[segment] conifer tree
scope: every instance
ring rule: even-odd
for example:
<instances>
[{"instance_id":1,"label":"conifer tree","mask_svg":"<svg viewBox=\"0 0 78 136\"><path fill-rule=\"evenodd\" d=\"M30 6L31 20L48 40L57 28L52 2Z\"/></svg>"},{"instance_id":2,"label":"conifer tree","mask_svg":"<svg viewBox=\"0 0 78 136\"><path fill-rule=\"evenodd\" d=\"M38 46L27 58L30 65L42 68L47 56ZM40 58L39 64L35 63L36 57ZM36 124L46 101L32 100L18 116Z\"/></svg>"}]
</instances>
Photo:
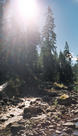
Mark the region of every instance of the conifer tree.
<instances>
[{"instance_id":1,"label":"conifer tree","mask_svg":"<svg viewBox=\"0 0 78 136\"><path fill-rule=\"evenodd\" d=\"M71 63L72 55L69 50L69 46L67 40L65 43L64 54L67 60Z\"/></svg>"},{"instance_id":2,"label":"conifer tree","mask_svg":"<svg viewBox=\"0 0 78 136\"><path fill-rule=\"evenodd\" d=\"M66 84L68 84L72 82L73 82L73 74L71 62L71 58L69 57L71 57L71 53L70 53L68 44L66 41L65 47L63 52L60 52L59 59L60 75L60 82L62 82Z\"/></svg>"},{"instance_id":3,"label":"conifer tree","mask_svg":"<svg viewBox=\"0 0 78 136\"><path fill-rule=\"evenodd\" d=\"M54 55L56 52L56 45L55 47L56 39L56 35L54 31L55 26L54 21L53 15L52 11L50 7L48 7L48 11L46 17L45 25L44 25L41 37L41 52L42 60L43 66L42 64L43 68L44 78L47 80L54 80L54 79L56 68L55 64L56 64Z\"/></svg>"}]
</instances>

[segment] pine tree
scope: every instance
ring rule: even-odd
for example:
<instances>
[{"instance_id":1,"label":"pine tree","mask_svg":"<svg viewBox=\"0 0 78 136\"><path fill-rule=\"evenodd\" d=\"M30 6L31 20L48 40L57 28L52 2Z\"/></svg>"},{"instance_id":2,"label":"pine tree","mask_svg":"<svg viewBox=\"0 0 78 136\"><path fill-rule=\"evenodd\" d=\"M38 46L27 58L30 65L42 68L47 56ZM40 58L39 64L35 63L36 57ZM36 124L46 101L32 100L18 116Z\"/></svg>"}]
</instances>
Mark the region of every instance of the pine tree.
<instances>
[{"instance_id":1,"label":"pine tree","mask_svg":"<svg viewBox=\"0 0 78 136\"><path fill-rule=\"evenodd\" d=\"M41 37L41 49L42 63L43 71L44 75L43 73L45 79L48 80L54 80L55 73L56 69L55 71L56 68L55 63L55 59L54 55L56 52L56 45L55 47L56 39L56 35L54 31L55 26L54 21L53 15L52 11L50 7L48 7L48 11L47 13L45 25L44 25Z\"/></svg>"},{"instance_id":2,"label":"pine tree","mask_svg":"<svg viewBox=\"0 0 78 136\"><path fill-rule=\"evenodd\" d=\"M48 12L47 13L45 25L44 25L42 33L42 38L41 36L42 40L41 43L42 41L42 46L43 48L47 48L47 50L51 53L52 52L53 54L56 50L56 45L55 47L56 39L56 35L54 31L55 26L54 21L53 15L52 11L50 7L48 7Z\"/></svg>"},{"instance_id":3,"label":"pine tree","mask_svg":"<svg viewBox=\"0 0 78 136\"><path fill-rule=\"evenodd\" d=\"M67 60L71 63L72 55L69 50L69 46L67 41L66 41L64 50L64 54Z\"/></svg>"},{"instance_id":4,"label":"pine tree","mask_svg":"<svg viewBox=\"0 0 78 136\"><path fill-rule=\"evenodd\" d=\"M59 57L59 66L60 70L59 68L60 74L60 82L62 82L66 84L72 83L73 81L73 72L71 62L70 56L71 54L69 50L69 45L68 47L67 41L64 49L64 52L60 52ZM69 55L69 56L66 55L70 54Z\"/></svg>"}]
</instances>

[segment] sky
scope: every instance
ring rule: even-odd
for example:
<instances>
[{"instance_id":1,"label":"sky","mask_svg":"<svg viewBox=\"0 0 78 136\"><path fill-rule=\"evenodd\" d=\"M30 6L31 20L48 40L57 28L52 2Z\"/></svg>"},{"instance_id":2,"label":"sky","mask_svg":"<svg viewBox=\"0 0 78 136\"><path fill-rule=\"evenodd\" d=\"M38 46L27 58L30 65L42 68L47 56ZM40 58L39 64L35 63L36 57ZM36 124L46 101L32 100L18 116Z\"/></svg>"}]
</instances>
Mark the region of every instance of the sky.
<instances>
[{"instance_id":1,"label":"sky","mask_svg":"<svg viewBox=\"0 0 78 136\"><path fill-rule=\"evenodd\" d=\"M46 7L43 9L46 9L48 5L49 6L53 9L52 10L54 15L55 23L56 26L55 31L57 36L57 40L56 44L57 48L57 51L63 50L65 45L66 40L67 41L69 45L70 49L71 52L74 57L78 55L78 0L40 0L42 5L44 6L42 7ZM44 13L44 10L43 11Z\"/></svg>"}]
</instances>

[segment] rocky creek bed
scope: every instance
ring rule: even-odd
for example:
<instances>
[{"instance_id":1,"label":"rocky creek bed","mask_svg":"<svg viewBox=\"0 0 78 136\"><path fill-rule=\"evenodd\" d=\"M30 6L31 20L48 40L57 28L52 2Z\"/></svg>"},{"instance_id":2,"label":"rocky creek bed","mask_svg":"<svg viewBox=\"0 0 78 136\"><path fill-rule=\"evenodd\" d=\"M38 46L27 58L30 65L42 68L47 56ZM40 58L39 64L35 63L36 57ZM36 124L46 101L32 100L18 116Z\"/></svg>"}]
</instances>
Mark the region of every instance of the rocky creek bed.
<instances>
[{"instance_id":1,"label":"rocky creek bed","mask_svg":"<svg viewBox=\"0 0 78 136\"><path fill-rule=\"evenodd\" d=\"M45 89L45 95L43 95L39 97L26 97L20 98L14 97L10 99L5 97L7 96L5 95L3 95L4 98L0 100L0 136L78 136L78 93L71 91L63 90L65 89L59 90Z\"/></svg>"}]
</instances>

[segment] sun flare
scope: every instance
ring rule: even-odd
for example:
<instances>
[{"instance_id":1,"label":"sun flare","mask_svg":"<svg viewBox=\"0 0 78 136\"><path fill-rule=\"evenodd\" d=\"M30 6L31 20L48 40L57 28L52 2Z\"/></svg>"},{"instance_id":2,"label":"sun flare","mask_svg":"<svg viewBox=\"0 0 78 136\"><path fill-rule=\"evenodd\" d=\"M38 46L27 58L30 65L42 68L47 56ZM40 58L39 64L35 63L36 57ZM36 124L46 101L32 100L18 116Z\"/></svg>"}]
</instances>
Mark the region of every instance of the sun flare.
<instances>
[{"instance_id":1,"label":"sun flare","mask_svg":"<svg viewBox=\"0 0 78 136\"><path fill-rule=\"evenodd\" d=\"M37 13L37 7L36 0L18 0L18 8L19 14L23 17L27 19L34 19L32 18L36 17Z\"/></svg>"}]
</instances>

